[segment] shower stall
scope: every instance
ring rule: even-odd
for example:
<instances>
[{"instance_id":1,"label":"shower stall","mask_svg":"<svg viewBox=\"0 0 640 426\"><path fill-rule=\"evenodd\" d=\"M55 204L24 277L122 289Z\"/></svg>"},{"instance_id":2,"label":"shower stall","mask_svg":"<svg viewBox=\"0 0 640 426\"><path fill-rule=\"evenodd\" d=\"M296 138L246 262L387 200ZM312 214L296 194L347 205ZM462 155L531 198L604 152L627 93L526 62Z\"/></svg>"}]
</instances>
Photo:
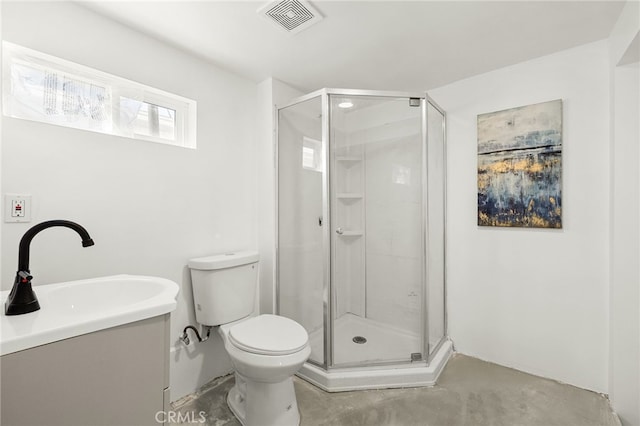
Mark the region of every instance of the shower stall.
<instances>
[{"instance_id":1,"label":"shower stall","mask_svg":"<svg viewBox=\"0 0 640 426\"><path fill-rule=\"evenodd\" d=\"M291 318L303 325L309 333L312 354L298 375L328 391L389 387L432 385L451 354L452 346L446 335L445 270L445 113L424 93L387 92L335 89L322 89L277 107L277 210L276 309L278 314Z\"/></svg>"}]
</instances>

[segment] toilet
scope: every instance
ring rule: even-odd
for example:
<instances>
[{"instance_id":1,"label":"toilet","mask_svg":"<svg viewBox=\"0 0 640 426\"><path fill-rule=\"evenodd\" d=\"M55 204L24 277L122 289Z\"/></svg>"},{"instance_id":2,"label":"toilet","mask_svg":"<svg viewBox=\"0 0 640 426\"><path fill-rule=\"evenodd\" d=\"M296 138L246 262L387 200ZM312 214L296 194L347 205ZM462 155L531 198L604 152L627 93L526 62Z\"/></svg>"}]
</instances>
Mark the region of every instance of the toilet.
<instances>
[{"instance_id":1,"label":"toilet","mask_svg":"<svg viewBox=\"0 0 640 426\"><path fill-rule=\"evenodd\" d=\"M300 417L292 378L308 358L311 352L308 334L300 324L288 318L268 314L253 316L258 273L258 253L254 251L241 251L192 259L188 263L191 272L194 302L197 322L205 326L217 326L235 371L235 384L227 396L228 406L241 423L246 426L287 426L300 424Z\"/></svg>"}]
</instances>

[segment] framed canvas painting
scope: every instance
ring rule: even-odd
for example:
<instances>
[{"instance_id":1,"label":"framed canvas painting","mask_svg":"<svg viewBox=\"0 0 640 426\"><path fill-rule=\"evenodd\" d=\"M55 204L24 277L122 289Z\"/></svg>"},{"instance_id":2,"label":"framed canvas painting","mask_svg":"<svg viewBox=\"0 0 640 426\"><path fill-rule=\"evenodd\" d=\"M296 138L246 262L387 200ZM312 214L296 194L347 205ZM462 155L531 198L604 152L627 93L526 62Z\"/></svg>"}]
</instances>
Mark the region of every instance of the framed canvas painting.
<instances>
[{"instance_id":1,"label":"framed canvas painting","mask_svg":"<svg viewBox=\"0 0 640 426\"><path fill-rule=\"evenodd\" d=\"M477 121L478 159L477 183L478 189L478 226L485 226L543 228L562 228L562 99L547 102L478 115Z\"/></svg>"}]
</instances>

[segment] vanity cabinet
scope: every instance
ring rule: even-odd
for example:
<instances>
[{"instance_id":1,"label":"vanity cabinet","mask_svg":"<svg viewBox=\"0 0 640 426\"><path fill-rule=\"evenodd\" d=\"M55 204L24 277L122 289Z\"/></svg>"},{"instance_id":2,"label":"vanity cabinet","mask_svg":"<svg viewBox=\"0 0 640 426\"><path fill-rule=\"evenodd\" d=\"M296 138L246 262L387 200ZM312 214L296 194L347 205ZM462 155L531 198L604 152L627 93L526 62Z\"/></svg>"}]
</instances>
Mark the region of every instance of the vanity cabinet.
<instances>
[{"instance_id":1,"label":"vanity cabinet","mask_svg":"<svg viewBox=\"0 0 640 426\"><path fill-rule=\"evenodd\" d=\"M169 401L169 313L151 318L86 334L4 355L0 358L1 402L0 420L2 425L68 425L157 425L165 420Z\"/></svg>"}]
</instances>

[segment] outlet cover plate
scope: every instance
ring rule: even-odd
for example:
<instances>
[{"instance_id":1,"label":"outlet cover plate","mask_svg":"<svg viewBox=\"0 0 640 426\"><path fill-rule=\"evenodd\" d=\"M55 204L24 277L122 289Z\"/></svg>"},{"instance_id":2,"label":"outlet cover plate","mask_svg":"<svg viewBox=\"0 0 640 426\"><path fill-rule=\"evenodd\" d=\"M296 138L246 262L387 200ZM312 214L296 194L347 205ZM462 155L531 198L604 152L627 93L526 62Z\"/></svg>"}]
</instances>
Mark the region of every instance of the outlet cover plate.
<instances>
[{"instance_id":1,"label":"outlet cover plate","mask_svg":"<svg viewBox=\"0 0 640 426\"><path fill-rule=\"evenodd\" d=\"M25 194L5 194L4 201L4 221L7 223L26 223L31 221L31 195Z\"/></svg>"}]
</instances>

